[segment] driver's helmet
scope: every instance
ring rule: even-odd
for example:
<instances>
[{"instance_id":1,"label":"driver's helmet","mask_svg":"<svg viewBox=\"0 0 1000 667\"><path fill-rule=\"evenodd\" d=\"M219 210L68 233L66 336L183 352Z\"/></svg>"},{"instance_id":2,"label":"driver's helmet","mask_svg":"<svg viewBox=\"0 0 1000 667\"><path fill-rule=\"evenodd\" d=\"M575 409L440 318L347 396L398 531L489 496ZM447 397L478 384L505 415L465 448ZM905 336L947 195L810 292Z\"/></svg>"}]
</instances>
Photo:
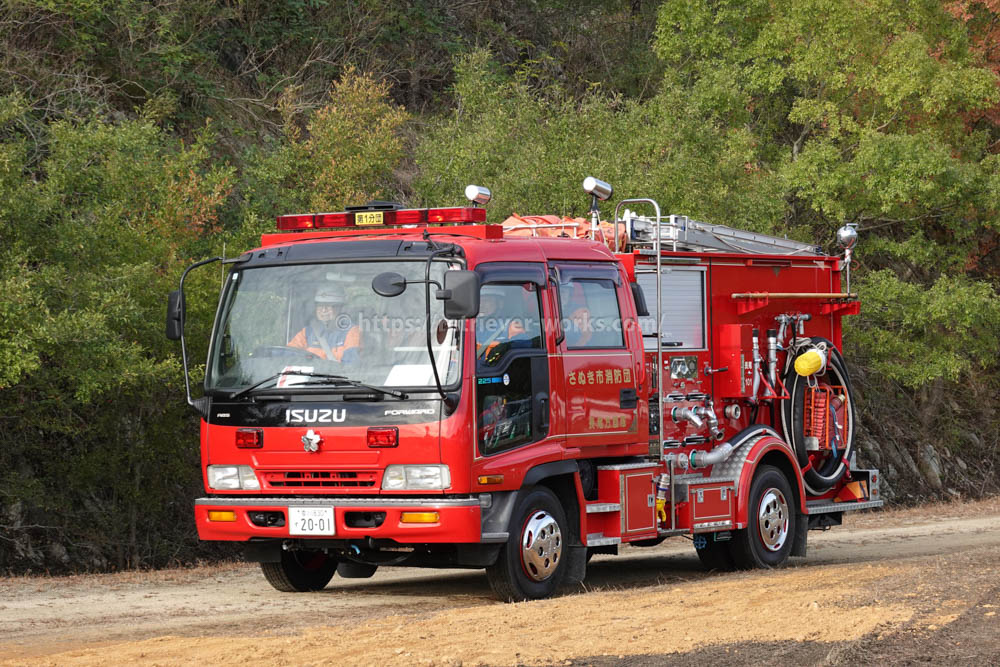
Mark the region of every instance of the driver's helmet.
<instances>
[{"instance_id":1,"label":"driver's helmet","mask_svg":"<svg viewBox=\"0 0 1000 667\"><path fill-rule=\"evenodd\" d=\"M330 284L332 285L324 285L318 288L315 293L314 300L315 304L332 305L343 305L346 301L346 295L342 287L338 285Z\"/></svg>"},{"instance_id":2,"label":"driver's helmet","mask_svg":"<svg viewBox=\"0 0 1000 667\"><path fill-rule=\"evenodd\" d=\"M505 298L505 291L500 285L486 285L481 288L480 295L480 314L488 316L500 313L503 307ZM490 308L484 307L488 300L492 300L493 304Z\"/></svg>"}]
</instances>

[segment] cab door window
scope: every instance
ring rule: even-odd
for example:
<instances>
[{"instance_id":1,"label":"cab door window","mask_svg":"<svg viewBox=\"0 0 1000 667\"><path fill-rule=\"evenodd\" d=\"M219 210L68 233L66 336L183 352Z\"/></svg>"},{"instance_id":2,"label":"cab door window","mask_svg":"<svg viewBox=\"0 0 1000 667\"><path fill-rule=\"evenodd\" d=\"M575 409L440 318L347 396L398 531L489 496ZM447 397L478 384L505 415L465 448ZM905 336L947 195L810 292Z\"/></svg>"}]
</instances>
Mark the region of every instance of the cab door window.
<instances>
[{"instance_id":1,"label":"cab door window","mask_svg":"<svg viewBox=\"0 0 1000 667\"><path fill-rule=\"evenodd\" d=\"M622 324L615 282L609 279L593 279L586 278L572 280L559 286L567 345L568 349L613 348L624 347Z\"/></svg>"},{"instance_id":2,"label":"cab door window","mask_svg":"<svg viewBox=\"0 0 1000 667\"><path fill-rule=\"evenodd\" d=\"M480 313L476 321L476 336L477 366L496 367L509 352L519 350L542 349L543 345L538 289L533 283L518 284L486 284L480 290Z\"/></svg>"}]
</instances>

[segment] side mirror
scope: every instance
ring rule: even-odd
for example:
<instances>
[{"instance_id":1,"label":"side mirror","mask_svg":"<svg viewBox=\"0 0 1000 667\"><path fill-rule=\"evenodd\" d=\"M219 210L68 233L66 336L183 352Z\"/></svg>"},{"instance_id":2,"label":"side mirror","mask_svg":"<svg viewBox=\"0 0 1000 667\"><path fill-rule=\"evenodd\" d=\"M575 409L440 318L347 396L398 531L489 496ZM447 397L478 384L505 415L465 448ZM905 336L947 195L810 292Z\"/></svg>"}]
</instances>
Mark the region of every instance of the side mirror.
<instances>
[{"instance_id":1,"label":"side mirror","mask_svg":"<svg viewBox=\"0 0 1000 667\"><path fill-rule=\"evenodd\" d=\"M479 313L480 303L480 286L479 275L473 270L449 270L444 273L444 289L437 292L437 298L444 300L444 314L447 319L468 319L476 317Z\"/></svg>"},{"instance_id":2,"label":"side mirror","mask_svg":"<svg viewBox=\"0 0 1000 667\"><path fill-rule=\"evenodd\" d=\"M168 297L166 324L166 337L171 340L178 340L182 337L185 312L184 296L182 290L175 290L170 293Z\"/></svg>"},{"instance_id":3,"label":"side mirror","mask_svg":"<svg viewBox=\"0 0 1000 667\"><path fill-rule=\"evenodd\" d=\"M400 295L406 288L406 280L401 274L394 272L385 272L379 274L372 279L372 290L383 297L394 297Z\"/></svg>"}]
</instances>

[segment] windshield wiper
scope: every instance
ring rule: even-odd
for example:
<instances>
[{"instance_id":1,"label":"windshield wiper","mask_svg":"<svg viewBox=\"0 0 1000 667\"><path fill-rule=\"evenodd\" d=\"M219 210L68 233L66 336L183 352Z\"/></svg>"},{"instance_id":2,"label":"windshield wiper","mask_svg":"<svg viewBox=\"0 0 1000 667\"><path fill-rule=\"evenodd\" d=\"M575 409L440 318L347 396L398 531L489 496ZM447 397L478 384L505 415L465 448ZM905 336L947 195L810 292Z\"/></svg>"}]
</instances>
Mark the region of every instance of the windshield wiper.
<instances>
[{"instance_id":1,"label":"windshield wiper","mask_svg":"<svg viewBox=\"0 0 1000 667\"><path fill-rule=\"evenodd\" d=\"M349 380L345 376L305 371L284 370L257 382L241 390L232 393L229 397L230 400L239 398L263 386L268 383L287 375L293 375L320 378L327 380Z\"/></svg>"},{"instance_id":2,"label":"windshield wiper","mask_svg":"<svg viewBox=\"0 0 1000 667\"><path fill-rule=\"evenodd\" d=\"M241 390L234 392L229 396L230 400L237 399L274 381L284 376L302 376L315 379L306 382L298 383L281 389L289 389L309 385L322 385L327 384L351 386L396 397L404 400L409 396L403 392L381 388L365 384L341 375L289 370L284 370Z\"/></svg>"},{"instance_id":3,"label":"windshield wiper","mask_svg":"<svg viewBox=\"0 0 1000 667\"><path fill-rule=\"evenodd\" d=\"M397 390L388 389L366 384L343 376L335 375L324 376L323 374L305 374L315 377L319 377L322 379L312 380L294 385L294 386L319 385L324 385L332 383L336 385L346 385L395 397L400 399L404 399L408 398L408 394Z\"/></svg>"}]
</instances>

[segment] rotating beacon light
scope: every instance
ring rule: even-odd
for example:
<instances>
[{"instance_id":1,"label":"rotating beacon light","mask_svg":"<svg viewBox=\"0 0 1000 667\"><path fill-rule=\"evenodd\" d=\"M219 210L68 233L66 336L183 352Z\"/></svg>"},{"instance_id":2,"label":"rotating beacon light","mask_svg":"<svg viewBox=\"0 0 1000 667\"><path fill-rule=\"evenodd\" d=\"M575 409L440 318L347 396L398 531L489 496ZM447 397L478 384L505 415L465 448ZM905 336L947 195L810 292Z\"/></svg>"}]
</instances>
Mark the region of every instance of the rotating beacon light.
<instances>
[{"instance_id":1,"label":"rotating beacon light","mask_svg":"<svg viewBox=\"0 0 1000 667\"><path fill-rule=\"evenodd\" d=\"M488 188L472 184L470 184L465 189L465 197L475 206L484 206L489 203L492 197L491 191Z\"/></svg>"},{"instance_id":2,"label":"rotating beacon light","mask_svg":"<svg viewBox=\"0 0 1000 667\"><path fill-rule=\"evenodd\" d=\"M600 226L600 214L598 206L598 200L606 201L613 195L613 187L609 184L594 177L588 176L583 181L582 186L586 193L592 195L591 208L591 240L597 240L597 233L601 233L602 241L606 243L603 230ZM617 234L615 234L615 250L617 253Z\"/></svg>"},{"instance_id":3,"label":"rotating beacon light","mask_svg":"<svg viewBox=\"0 0 1000 667\"><path fill-rule=\"evenodd\" d=\"M856 228L856 223L848 223L838 229L836 237L837 242L844 250L844 259L846 270L846 292L850 294L850 278L851 264L853 249L857 242L858 236Z\"/></svg>"}]
</instances>

